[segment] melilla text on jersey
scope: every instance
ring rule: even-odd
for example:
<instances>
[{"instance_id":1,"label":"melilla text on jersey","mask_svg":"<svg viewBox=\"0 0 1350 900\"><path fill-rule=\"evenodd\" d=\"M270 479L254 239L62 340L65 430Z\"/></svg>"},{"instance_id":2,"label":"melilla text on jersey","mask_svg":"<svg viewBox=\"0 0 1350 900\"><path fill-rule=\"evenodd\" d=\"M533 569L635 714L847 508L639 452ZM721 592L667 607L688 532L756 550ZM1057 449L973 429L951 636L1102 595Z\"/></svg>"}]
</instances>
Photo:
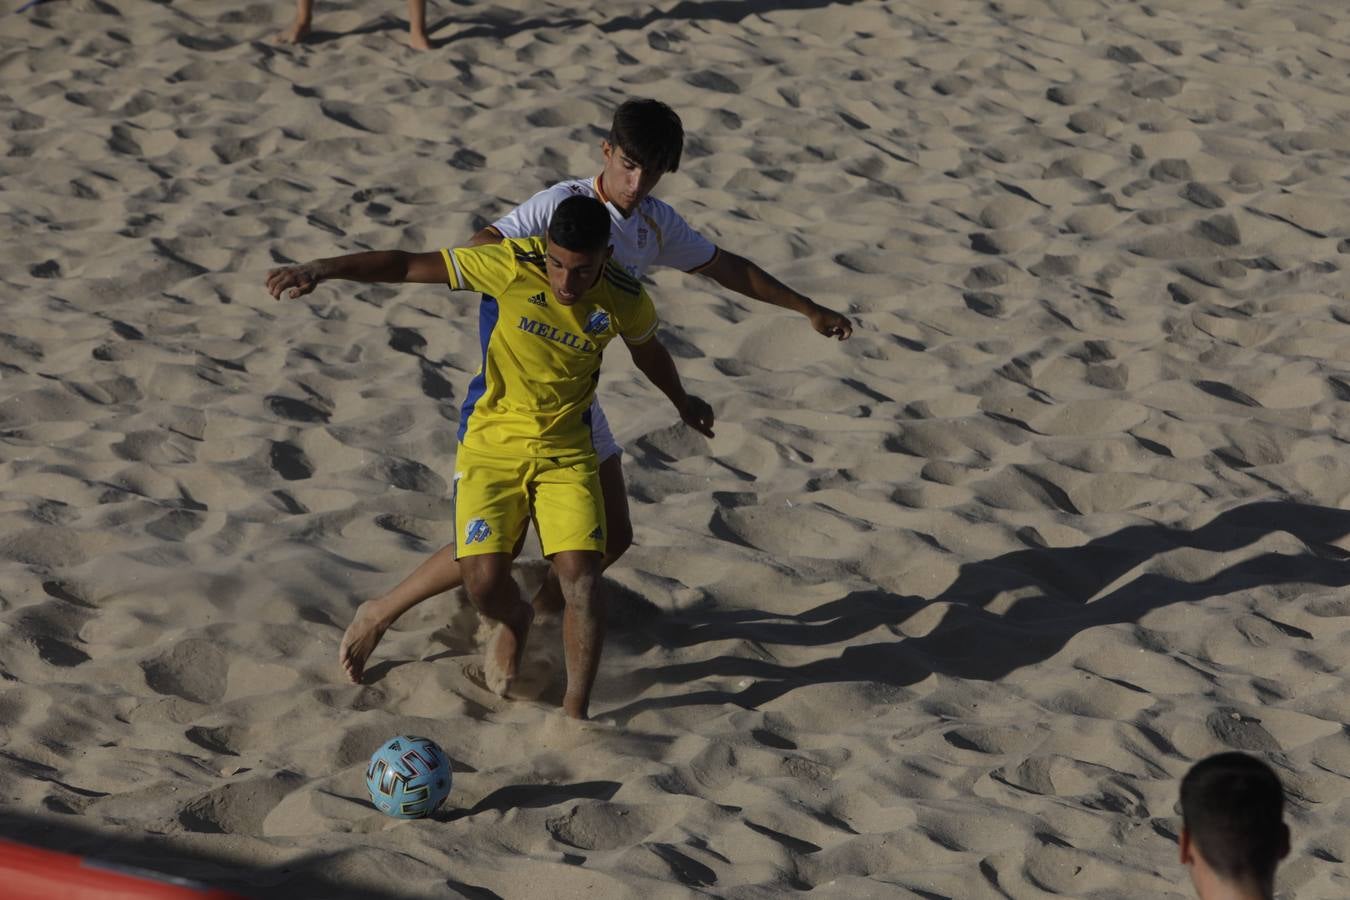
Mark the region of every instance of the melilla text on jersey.
<instances>
[{"instance_id":1,"label":"melilla text on jersey","mask_svg":"<svg viewBox=\"0 0 1350 900\"><path fill-rule=\"evenodd\" d=\"M590 353L596 349L596 345L581 336L541 321L535 320L525 316L521 316L518 323L519 329L570 348L580 353Z\"/></svg>"}]
</instances>

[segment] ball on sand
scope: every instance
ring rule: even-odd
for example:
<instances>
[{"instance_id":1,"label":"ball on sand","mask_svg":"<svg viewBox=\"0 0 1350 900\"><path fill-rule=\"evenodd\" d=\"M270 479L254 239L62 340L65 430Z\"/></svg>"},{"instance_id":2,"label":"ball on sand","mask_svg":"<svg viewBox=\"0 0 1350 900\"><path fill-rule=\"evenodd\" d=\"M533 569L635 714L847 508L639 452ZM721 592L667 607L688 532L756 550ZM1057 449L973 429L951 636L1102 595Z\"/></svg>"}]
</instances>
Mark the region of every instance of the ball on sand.
<instances>
[{"instance_id":1,"label":"ball on sand","mask_svg":"<svg viewBox=\"0 0 1350 900\"><path fill-rule=\"evenodd\" d=\"M382 812L399 819L412 819L428 816L442 804L450 792L452 776L448 757L434 741L420 736L400 735L389 740L373 754L366 775L366 783L373 805Z\"/></svg>"}]
</instances>

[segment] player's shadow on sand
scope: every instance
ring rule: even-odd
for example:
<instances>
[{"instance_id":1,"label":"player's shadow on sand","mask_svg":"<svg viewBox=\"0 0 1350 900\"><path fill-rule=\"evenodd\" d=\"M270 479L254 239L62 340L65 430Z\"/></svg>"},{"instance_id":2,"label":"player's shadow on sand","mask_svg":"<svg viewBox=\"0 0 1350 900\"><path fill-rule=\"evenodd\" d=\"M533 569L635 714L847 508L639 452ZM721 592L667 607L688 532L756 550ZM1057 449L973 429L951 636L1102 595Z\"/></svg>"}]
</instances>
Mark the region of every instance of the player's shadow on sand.
<instances>
[{"instance_id":1,"label":"player's shadow on sand","mask_svg":"<svg viewBox=\"0 0 1350 900\"><path fill-rule=\"evenodd\" d=\"M881 591L856 591L799 615L779 616L753 610L693 611L661 619L644 637L671 650L711 641L744 640L764 645L821 646L844 644L837 656L796 666L731 656L643 669L630 676L638 698L601 714L623 722L646 710L729 703L752 709L806 685L850 681L906 686L935 674L990 681L1052 657L1074 636L1092 627L1137 621L1151 610L1177 603L1193 603L1239 590L1293 583L1341 587L1350 584L1350 555L1332 543L1350 534L1350 511L1268 500L1230 509L1192 532L1156 525L1133 526L1074 548L1031 548L963 566L953 584L933 601ZM1239 550L1277 532L1288 533L1309 549L1305 554L1262 552L1230 565L1205 581L1188 582L1151 571L1126 576L1160 554L1184 548L1219 553ZM708 679L753 680L740 690L704 690L661 697L640 696L650 686L687 684ZM939 623L920 636L907 636L902 628L912 616L933 603L950 603ZM846 642L879 628L889 629L898 639L848 646ZM1025 592L1000 614L986 608L991 602L1014 591ZM1270 618L1272 626L1295 639L1310 639L1312 634Z\"/></svg>"}]
</instances>

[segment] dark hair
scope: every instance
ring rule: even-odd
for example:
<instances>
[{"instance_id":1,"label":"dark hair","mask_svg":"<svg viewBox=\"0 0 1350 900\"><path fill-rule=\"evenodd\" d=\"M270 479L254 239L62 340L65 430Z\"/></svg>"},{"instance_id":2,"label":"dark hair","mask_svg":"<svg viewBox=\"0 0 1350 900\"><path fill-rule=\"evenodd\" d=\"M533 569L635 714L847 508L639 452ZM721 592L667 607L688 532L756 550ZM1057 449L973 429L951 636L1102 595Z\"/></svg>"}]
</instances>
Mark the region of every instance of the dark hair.
<instances>
[{"instance_id":1,"label":"dark hair","mask_svg":"<svg viewBox=\"0 0 1350 900\"><path fill-rule=\"evenodd\" d=\"M583 253L590 253L602 250L609 245L611 224L610 215L604 204L592 197L578 195L567 197L557 206L550 220L547 235L551 242L567 250Z\"/></svg>"},{"instance_id":2,"label":"dark hair","mask_svg":"<svg viewBox=\"0 0 1350 900\"><path fill-rule=\"evenodd\" d=\"M644 169L667 173L677 171L681 159L684 136L682 124L678 115L665 103L652 99L631 99L620 105L614 114L608 140Z\"/></svg>"},{"instance_id":3,"label":"dark hair","mask_svg":"<svg viewBox=\"0 0 1350 900\"><path fill-rule=\"evenodd\" d=\"M1274 771L1265 763L1249 755L1237 752L1225 752L1207 758L1193 766L1183 779L1180 792L1183 822L1201 856L1217 874L1229 881L1270 880L1287 847L1287 831L1282 821L1284 798L1282 786Z\"/></svg>"}]
</instances>

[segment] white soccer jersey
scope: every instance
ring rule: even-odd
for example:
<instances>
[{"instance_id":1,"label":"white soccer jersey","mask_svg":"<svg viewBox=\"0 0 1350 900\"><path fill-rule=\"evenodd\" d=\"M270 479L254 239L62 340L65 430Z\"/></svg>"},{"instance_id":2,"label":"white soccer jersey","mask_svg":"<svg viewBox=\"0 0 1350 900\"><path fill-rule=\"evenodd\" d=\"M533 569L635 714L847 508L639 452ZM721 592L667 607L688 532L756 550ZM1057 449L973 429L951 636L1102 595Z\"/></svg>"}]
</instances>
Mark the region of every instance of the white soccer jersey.
<instances>
[{"instance_id":1,"label":"white soccer jersey","mask_svg":"<svg viewBox=\"0 0 1350 900\"><path fill-rule=\"evenodd\" d=\"M614 248L613 260L635 278L640 278L651 266L667 266L694 273L710 264L718 251L714 244L695 230L668 204L649 196L643 199L631 216L625 217L600 189L598 178L563 181L541 191L493 223L492 227L507 238L520 238L545 234L554 211L564 199L576 195L595 197L605 204L611 215L611 242Z\"/></svg>"}]
</instances>

